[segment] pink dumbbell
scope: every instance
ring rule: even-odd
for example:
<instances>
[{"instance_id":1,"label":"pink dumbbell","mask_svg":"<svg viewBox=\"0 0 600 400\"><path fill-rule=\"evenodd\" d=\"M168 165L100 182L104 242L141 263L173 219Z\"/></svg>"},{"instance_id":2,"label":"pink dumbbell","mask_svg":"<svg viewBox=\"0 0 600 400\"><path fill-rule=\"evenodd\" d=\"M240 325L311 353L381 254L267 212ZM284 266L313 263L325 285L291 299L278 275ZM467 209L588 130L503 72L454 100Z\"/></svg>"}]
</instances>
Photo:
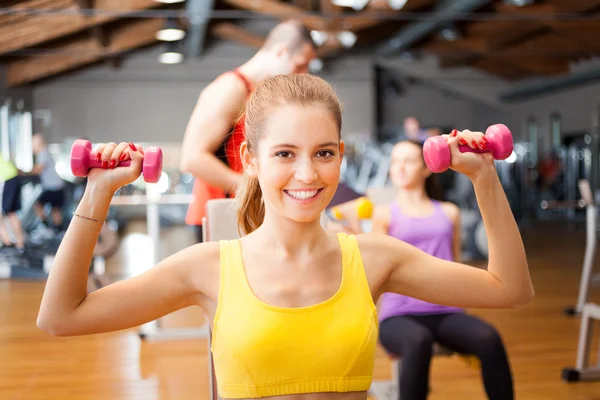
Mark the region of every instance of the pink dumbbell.
<instances>
[{"instance_id":1,"label":"pink dumbbell","mask_svg":"<svg viewBox=\"0 0 600 400\"><path fill-rule=\"evenodd\" d=\"M92 152L92 146L91 141L80 139L74 142L71 151L70 159L71 169L74 175L80 177L86 176L91 168L102 168L102 161L97 161L95 156ZM152 183L156 183L160 178L162 171L163 160L162 151L159 147L150 147L144 151L144 156L142 168L142 172L145 182ZM125 167L131 165L131 160L119 162L118 167Z\"/></svg>"},{"instance_id":2,"label":"pink dumbbell","mask_svg":"<svg viewBox=\"0 0 600 400\"><path fill-rule=\"evenodd\" d=\"M485 135L488 141L486 150L474 149L465 145L460 145L458 149L462 152L486 153L491 152L495 160L503 160L509 157L513 150L513 138L509 129L504 124L497 124L489 127L486 131ZM434 136L425 140L423 147L424 158L427 166L432 172L437 173L443 172L448 169L451 163L451 156L450 149L445 138L440 136Z\"/></svg>"}]
</instances>

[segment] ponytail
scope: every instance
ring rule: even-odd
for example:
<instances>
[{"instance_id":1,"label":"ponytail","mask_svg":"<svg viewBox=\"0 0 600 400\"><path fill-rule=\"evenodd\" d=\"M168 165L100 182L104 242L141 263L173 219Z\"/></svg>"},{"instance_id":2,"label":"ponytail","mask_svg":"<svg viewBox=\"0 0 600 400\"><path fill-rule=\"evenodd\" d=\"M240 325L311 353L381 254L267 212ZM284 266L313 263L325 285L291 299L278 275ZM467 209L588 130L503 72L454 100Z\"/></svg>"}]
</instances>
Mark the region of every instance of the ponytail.
<instances>
[{"instance_id":1,"label":"ponytail","mask_svg":"<svg viewBox=\"0 0 600 400\"><path fill-rule=\"evenodd\" d=\"M238 230L240 234L249 234L258 228L263 222L265 214L265 209L260 186L257 178L244 173L242 182L236 194L236 198L239 203L238 212Z\"/></svg>"}]
</instances>

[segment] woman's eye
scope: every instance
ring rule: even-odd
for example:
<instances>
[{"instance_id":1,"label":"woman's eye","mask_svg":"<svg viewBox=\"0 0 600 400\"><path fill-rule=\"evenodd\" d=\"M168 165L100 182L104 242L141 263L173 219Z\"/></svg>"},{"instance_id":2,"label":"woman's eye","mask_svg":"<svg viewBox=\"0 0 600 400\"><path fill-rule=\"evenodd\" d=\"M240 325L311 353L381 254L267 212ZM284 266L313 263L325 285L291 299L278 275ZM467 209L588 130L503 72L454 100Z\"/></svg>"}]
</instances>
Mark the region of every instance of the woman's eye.
<instances>
[{"instance_id":1,"label":"woman's eye","mask_svg":"<svg viewBox=\"0 0 600 400\"><path fill-rule=\"evenodd\" d=\"M284 158L288 158L292 156L291 152L285 151L281 151L276 153L276 157Z\"/></svg>"},{"instance_id":2,"label":"woman's eye","mask_svg":"<svg viewBox=\"0 0 600 400\"><path fill-rule=\"evenodd\" d=\"M320 151L316 154L320 157L326 157L324 158L333 157L335 155L334 152L333 152L329 150L322 150L324 151Z\"/></svg>"}]
</instances>

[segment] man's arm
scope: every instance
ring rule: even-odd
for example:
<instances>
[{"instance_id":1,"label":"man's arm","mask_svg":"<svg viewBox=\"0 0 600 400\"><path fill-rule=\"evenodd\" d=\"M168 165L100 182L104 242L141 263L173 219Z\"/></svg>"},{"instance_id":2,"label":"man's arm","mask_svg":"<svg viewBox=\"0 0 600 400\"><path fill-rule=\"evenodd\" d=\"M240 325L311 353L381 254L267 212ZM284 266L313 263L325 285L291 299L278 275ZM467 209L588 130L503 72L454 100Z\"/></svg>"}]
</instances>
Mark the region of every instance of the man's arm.
<instances>
[{"instance_id":1,"label":"man's arm","mask_svg":"<svg viewBox=\"0 0 600 400\"><path fill-rule=\"evenodd\" d=\"M205 88L200 95L185 132L182 146L180 168L181 172L188 172L206 182L233 194L240 179L240 174L236 173L217 158L214 154L225 139L239 115L247 97L247 90L243 82L232 74L228 74L221 77Z\"/></svg>"},{"instance_id":2,"label":"man's arm","mask_svg":"<svg viewBox=\"0 0 600 400\"><path fill-rule=\"evenodd\" d=\"M36 162L33 167L31 171L23 174L25 175L40 175L44 170L46 166L47 162L46 153L44 152L40 152L36 157Z\"/></svg>"}]
</instances>

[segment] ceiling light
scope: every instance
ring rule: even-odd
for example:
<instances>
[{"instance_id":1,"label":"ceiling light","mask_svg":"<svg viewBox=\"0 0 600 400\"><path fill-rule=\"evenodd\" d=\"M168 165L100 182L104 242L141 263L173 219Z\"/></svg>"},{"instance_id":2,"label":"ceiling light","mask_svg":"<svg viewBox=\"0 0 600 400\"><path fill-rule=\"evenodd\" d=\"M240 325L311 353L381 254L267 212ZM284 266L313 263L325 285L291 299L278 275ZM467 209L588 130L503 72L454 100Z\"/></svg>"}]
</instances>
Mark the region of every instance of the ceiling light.
<instances>
[{"instance_id":1,"label":"ceiling light","mask_svg":"<svg viewBox=\"0 0 600 400\"><path fill-rule=\"evenodd\" d=\"M331 0L331 4L342 7L350 7L357 11L362 10L366 6L369 1L370 0Z\"/></svg>"},{"instance_id":2,"label":"ceiling light","mask_svg":"<svg viewBox=\"0 0 600 400\"><path fill-rule=\"evenodd\" d=\"M534 3L534 0L505 0L504 3L511 6L522 7L524 7L530 5Z\"/></svg>"},{"instance_id":3,"label":"ceiling light","mask_svg":"<svg viewBox=\"0 0 600 400\"><path fill-rule=\"evenodd\" d=\"M168 52L164 52L159 55L159 62L163 64L177 64L182 62L184 58L183 54L179 52L167 51Z\"/></svg>"},{"instance_id":4,"label":"ceiling light","mask_svg":"<svg viewBox=\"0 0 600 400\"><path fill-rule=\"evenodd\" d=\"M309 71L313 73L315 73L319 72L323 69L324 65L323 61L321 59L317 58L313 58L309 63Z\"/></svg>"},{"instance_id":5,"label":"ceiling light","mask_svg":"<svg viewBox=\"0 0 600 400\"><path fill-rule=\"evenodd\" d=\"M327 32L312 30L310 34L313 41L317 47L318 47L324 44L328 38L328 36Z\"/></svg>"},{"instance_id":6,"label":"ceiling light","mask_svg":"<svg viewBox=\"0 0 600 400\"><path fill-rule=\"evenodd\" d=\"M177 64L182 62L184 58L183 54L179 52L167 51L168 52L164 52L159 55L159 62L163 64Z\"/></svg>"},{"instance_id":7,"label":"ceiling light","mask_svg":"<svg viewBox=\"0 0 600 400\"><path fill-rule=\"evenodd\" d=\"M186 34L184 30L176 28L167 28L159 30L156 34L156 39L162 41L176 41L180 40L184 38Z\"/></svg>"},{"instance_id":8,"label":"ceiling light","mask_svg":"<svg viewBox=\"0 0 600 400\"><path fill-rule=\"evenodd\" d=\"M339 40L343 47L348 48L352 47L356 42L357 40L357 35L350 31L342 31L337 34L338 40Z\"/></svg>"},{"instance_id":9,"label":"ceiling light","mask_svg":"<svg viewBox=\"0 0 600 400\"><path fill-rule=\"evenodd\" d=\"M163 41L177 41L182 39L185 37L186 33L178 24L175 20L171 19L167 19L163 28L156 33L156 39Z\"/></svg>"},{"instance_id":10,"label":"ceiling light","mask_svg":"<svg viewBox=\"0 0 600 400\"><path fill-rule=\"evenodd\" d=\"M450 27L446 27L440 31L440 34L445 40L450 41L455 41L461 38L461 34L454 28Z\"/></svg>"},{"instance_id":11,"label":"ceiling light","mask_svg":"<svg viewBox=\"0 0 600 400\"><path fill-rule=\"evenodd\" d=\"M176 42L169 42L166 47L165 51L160 54L158 58L158 61L163 64L177 64L183 62L184 58L183 53L179 49Z\"/></svg>"},{"instance_id":12,"label":"ceiling light","mask_svg":"<svg viewBox=\"0 0 600 400\"><path fill-rule=\"evenodd\" d=\"M388 0L388 3L391 8L397 11L403 8L407 2L407 0Z\"/></svg>"}]
</instances>

